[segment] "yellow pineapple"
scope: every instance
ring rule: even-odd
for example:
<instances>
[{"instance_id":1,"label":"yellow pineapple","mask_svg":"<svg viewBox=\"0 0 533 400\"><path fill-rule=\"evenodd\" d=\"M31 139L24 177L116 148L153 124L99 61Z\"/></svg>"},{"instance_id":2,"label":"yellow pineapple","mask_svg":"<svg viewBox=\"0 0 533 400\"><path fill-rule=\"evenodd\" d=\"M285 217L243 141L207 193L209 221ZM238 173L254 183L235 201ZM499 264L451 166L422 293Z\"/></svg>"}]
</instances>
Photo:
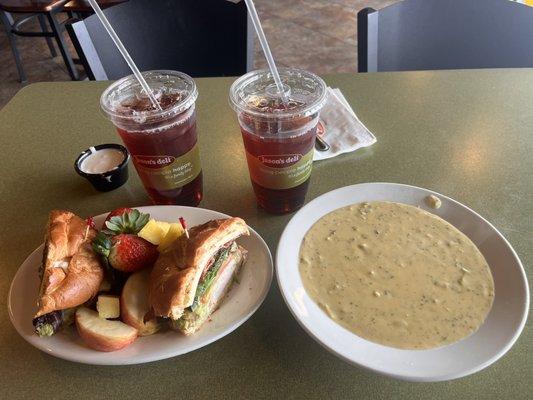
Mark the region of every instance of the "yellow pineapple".
<instances>
[{"instance_id":1,"label":"yellow pineapple","mask_svg":"<svg viewBox=\"0 0 533 400\"><path fill-rule=\"evenodd\" d=\"M183 234L184 230L180 223L171 223L169 227L168 231L164 238L160 243L158 247L158 252L163 252L170 248L173 242Z\"/></svg>"},{"instance_id":2,"label":"yellow pineapple","mask_svg":"<svg viewBox=\"0 0 533 400\"><path fill-rule=\"evenodd\" d=\"M170 223L162 221L155 221L161 229L163 233L163 238L165 237L171 225Z\"/></svg>"},{"instance_id":3,"label":"yellow pineapple","mask_svg":"<svg viewBox=\"0 0 533 400\"><path fill-rule=\"evenodd\" d=\"M167 225L161 225L161 222L153 219L150 219L147 224L143 227L141 231L139 231L138 236L148 241L153 244L158 245L162 241L165 236L168 229ZM171 225L167 223L163 224Z\"/></svg>"}]
</instances>

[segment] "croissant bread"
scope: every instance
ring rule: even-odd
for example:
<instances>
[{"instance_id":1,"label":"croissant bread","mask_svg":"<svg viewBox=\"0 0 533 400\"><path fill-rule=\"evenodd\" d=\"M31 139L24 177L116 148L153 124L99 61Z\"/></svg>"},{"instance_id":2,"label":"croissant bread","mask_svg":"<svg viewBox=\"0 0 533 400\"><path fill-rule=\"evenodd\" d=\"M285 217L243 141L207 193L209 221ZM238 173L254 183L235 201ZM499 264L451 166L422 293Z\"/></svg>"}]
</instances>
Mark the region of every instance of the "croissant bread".
<instances>
[{"instance_id":1,"label":"croissant bread","mask_svg":"<svg viewBox=\"0 0 533 400\"><path fill-rule=\"evenodd\" d=\"M96 234L96 230L89 226L85 220L68 211L55 210L50 213L45 234L45 245L41 270L41 283L38 304L38 309L35 318L54 311L63 310L81 305L96 295L104 277L104 271L97 256L91 246L91 242Z\"/></svg>"}]
</instances>

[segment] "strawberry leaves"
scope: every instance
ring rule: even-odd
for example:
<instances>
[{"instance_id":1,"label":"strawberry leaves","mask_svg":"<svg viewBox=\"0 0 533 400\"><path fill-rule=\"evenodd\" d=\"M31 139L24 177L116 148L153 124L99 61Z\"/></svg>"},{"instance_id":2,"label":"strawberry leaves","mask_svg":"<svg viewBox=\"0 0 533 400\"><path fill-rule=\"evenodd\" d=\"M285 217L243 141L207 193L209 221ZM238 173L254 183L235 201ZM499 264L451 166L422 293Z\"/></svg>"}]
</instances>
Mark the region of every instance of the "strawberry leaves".
<instances>
[{"instance_id":1,"label":"strawberry leaves","mask_svg":"<svg viewBox=\"0 0 533 400\"><path fill-rule=\"evenodd\" d=\"M134 209L121 215L117 215L112 217L105 222L105 229L101 231L109 235L116 235L121 233L132 234L137 234L146 224L150 220L150 215L145 213L141 213L139 210Z\"/></svg>"},{"instance_id":2,"label":"strawberry leaves","mask_svg":"<svg viewBox=\"0 0 533 400\"><path fill-rule=\"evenodd\" d=\"M107 259L111 250L112 244L110 237L102 231L95 236L92 242L92 248L96 253L101 255Z\"/></svg>"}]
</instances>

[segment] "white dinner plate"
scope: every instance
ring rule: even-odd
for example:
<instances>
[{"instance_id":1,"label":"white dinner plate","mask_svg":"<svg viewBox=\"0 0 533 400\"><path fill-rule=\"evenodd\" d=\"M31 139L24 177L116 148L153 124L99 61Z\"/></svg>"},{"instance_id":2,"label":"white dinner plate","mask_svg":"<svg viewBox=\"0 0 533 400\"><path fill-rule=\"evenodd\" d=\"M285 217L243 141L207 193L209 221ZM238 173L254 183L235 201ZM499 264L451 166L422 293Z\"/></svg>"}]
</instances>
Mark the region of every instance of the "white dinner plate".
<instances>
[{"instance_id":1,"label":"white dinner plate","mask_svg":"<svg viewBox=\"0 0 533 400\"><path fill-rule=\"evenodd\" d=\"M85 346L74 327L63 329L51 337L41 338L34 333L31 319L35 312L40 281L38 275L38 271L42 258L43 245L36 249L21 265L12 282L8 297L8 308L11 321L20 335L32 345L51 355L68 360L82 363L104 365L119 365L143 363L174 357L203 347L221 338L230 333L246 321L260 306L267 294L271 283L273 272L272 258L268 247L258 233L250 228L250 236L240 238L236 241L248 250L248 260L239 273L239 283L235 283L220 307L206 324L195 334L187 337L174 331L170 330L139 338L131 345L119 351L108 353L93 350ZM152 218L175 223L179 217L184 217L190 227L218 218L228 218L225 214L206 209L176 206L150 206L136 208L140 211L150 214ZM107 214L103 214L94 218L96 225L101 226Z\"/></svg>"},{"instance_id":2,"label":"white dinner plate","mask_svg":"<svg viewBox=\"0 0 533 400\"><path fill-rule=\"evenodd\" d=\"M277 277L281 292L289 308L302 327L320 344L339 357L351 363L394 378L415 381L438 381L454 379L474 373L492 364L506 353L517 339L525 324L529 306L529 290L524 270L516 253L506 239L491 224L469 208L450 198L428 190L407 185L386 183L364 183L334 190L315 199L294 215L281 236L276 257ZM345 206L364 201L391 201L416 206L435 214L452 224L469 237L481 251L489 264L495 283L495 296L492 308L486 320L477 332L459 342L438 348L426 350L402 350L374 343L359 337L331 320L306 293L299 272L298 262L300 245L306 233L316 221L329 212ZM442 199L442 206L438 209L429 208L423 199L431 193Z\"/></svg>"}]
</instances>

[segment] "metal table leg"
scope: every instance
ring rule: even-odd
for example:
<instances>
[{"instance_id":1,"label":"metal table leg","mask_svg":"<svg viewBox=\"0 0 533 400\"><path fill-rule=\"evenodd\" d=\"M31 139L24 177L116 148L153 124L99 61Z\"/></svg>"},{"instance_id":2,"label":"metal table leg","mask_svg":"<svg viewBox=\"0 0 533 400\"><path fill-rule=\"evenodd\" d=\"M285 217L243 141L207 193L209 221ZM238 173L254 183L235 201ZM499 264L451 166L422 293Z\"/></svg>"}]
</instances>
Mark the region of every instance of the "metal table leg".
<instances>
[{"instance_id":1,"label":"metal table leg","mask_svg":"<svg viewBox=\"0 0 533 400\"><path fill-rule=\"evenodd\" d=\"M27 80L22 64L20 56L18 49L16 45L16 40L15 36L11 33L11 27L13 23L13 20L10 14L0 9L0 18L5 28L6 33L14 56L16 65L21 83L25 83Z\"/></svg>"},{"instance_id":2,"label":"metal table leg","mask_svg":"<svg viewBox=\"0 0 533 400\"><path fill-rule=\"evenodd\" d=\"M55 37L60 51L70 76L72 80L79 80L79 75L69 51L64 37L63 36L63 29L62 25L57 22L56 15L57 12L52 11L47 13L46 14L50 25Z\"/></svg>"},{"instance_id":3,"label":"metal table leg","mask_svg":"<svg viewBox=\"0 0 533 400\"><path fill-rule=\"evenodd\" d=\"M45 37L48 46L52 57L56 57L57 53L55 48L51 37ZM38 14L38 20L42 30L44 33L47 32L46 20L42 14Z\"/></svg>"}]
</instances>

